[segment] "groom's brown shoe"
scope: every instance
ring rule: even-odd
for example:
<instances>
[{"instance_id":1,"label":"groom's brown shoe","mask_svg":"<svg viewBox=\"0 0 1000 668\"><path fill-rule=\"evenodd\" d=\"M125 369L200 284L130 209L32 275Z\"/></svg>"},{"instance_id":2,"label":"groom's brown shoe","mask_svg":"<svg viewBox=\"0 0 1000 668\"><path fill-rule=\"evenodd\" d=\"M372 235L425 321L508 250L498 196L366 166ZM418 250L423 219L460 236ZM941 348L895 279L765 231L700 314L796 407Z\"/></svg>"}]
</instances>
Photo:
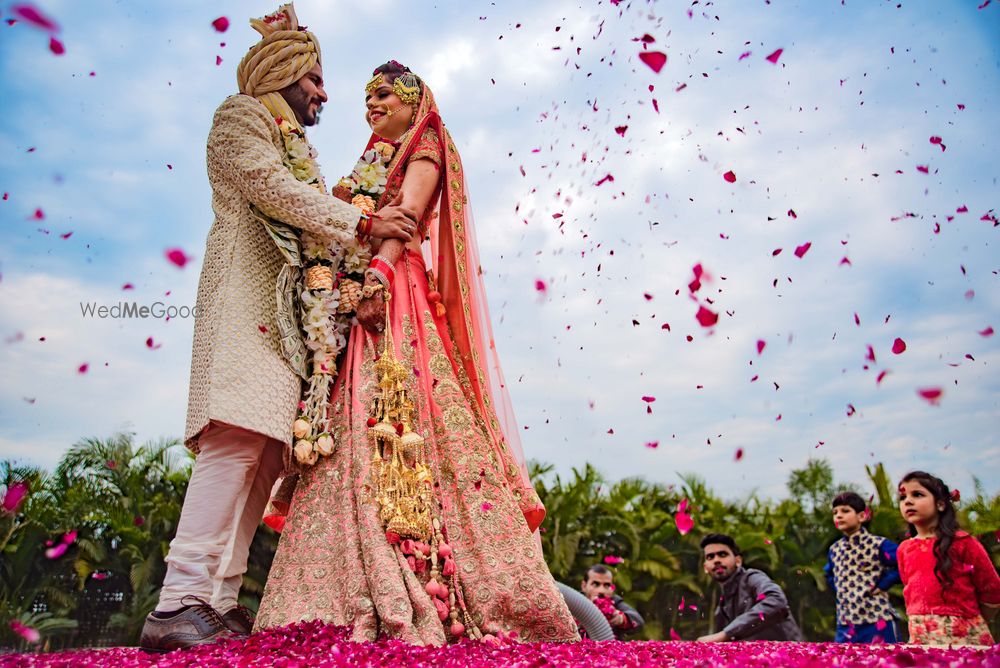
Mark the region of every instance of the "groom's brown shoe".
<instances>
[{"instance_id":1,"label":"groom's brown shoe","mask_svg":"<svg viewBox=\"0 0 1000 668\"><path fill-rule=\"evenodd\" d=\"M251 634L254 624L254 617L248 608L242 605L238 605L221 616L223 620L230 630L235 633L240 635L247 636Z\"/></svg>"},{"instance_id":2,"label":"groom's brown shoe","mask_svg":"<svg viewBox=\"0 0 1000 668\"><path fill-rule=\"evenodd\" d=\"M216 610L200 599L198 603L186 607L167 617L159 616L155 613L150 613L147 617L141 635L139 646L143 651L164 653L219 641L239 638L230 629Z\"/></svg>"}]
</instances>

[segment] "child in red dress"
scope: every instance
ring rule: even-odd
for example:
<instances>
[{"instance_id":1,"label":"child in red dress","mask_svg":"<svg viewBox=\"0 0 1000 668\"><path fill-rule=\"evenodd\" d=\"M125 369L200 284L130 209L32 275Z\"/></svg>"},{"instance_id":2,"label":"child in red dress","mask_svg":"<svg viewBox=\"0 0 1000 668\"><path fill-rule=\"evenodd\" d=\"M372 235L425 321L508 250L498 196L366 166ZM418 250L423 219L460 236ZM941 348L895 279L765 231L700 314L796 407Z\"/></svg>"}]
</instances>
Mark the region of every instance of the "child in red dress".
<instances>
[{"instance_id":1,"label":"child in red dress","mask_svg":"<svg viewBox=\"0 0 1000 668\"><path fill-rule=\"evenodd\" d=\"M918 644L973 645L993 645L994 641L982 614L984 609L1000 607L1000 577L984 547L974 536L960 530L953 505L957 492L951 492L941 479L921 471L914 471L904 477L898 486L900 511L909 525L910 538L900 544L897 556L909 622L910 642Z\"/></svg>"}]
</instances>

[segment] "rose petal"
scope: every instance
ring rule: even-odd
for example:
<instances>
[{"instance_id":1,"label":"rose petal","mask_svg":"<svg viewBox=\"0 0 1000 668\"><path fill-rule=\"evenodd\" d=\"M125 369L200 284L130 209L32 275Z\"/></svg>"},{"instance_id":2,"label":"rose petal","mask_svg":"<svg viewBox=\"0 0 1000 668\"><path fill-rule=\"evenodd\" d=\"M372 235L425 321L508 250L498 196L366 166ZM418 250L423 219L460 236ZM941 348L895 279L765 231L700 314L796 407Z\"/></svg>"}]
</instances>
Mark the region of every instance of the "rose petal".
<instances>
[{"instance_id":1,"label":"rose petal","mask_svg":"<svg viewBox=\"0 0 1000 668\"><path fill-rule=\"evenodd\" d=\"M703 327L710 327L716 324L718 320L718 314L711 311L704 306L700 304L696 317L699 323Z\"/></svg>"},{"instance_id":2,"label":"rose petal","mask_svg":"<svg viewBox=\"0 0 1000 668\"><path fill-rule=\"evenodd\" d=\"M12 513L16 511L29 492L29 487L26 482L20 481L14 483L9 486L4 495L1 506L4 513Z\"/></svg>"},{"instance_id":3,"label":"rose petal","mask_svg":"<svg viewBox=\"0 0 1000 668\"><path fill-rule=\"evenodd\" d=\"M943 388L923 388L917 390L918 395L932 405L939 405L943 394Z\"/></svg>"},{"instance_id":4,"label":"rose petal","mask_svg":"<svg viewBox=\"0 0 1000 668\"><path fill-rule=\"evenodd\" d=\"M59 31L59 27L54 20L44 15L39 9L32 5L28 4L20 4L11 7L11 12L23 20L35 27L50 32L55 32Z\"/></svg>"},{"instance_id":5,"label":"rose petal","mask_svg":"<svg viewBox=\"0 0 1000 668\"><path fill-rule=\"evenodd\" d=\"M685 535L693 529L695 524L692 518L685 512L680 512L680 511L675 514L675 524L678 531L681 535Z\"/></svg>"},{"instance_id":6,"label":"rose petal","mask_svg":"<svg viewBox=\"0 0 1000 668\"><path fill-rule=\"evenodd\" d=\"M735 453L735 461L739 462L740 461L741 461L744 455L744 451L743 448L737 448L736 452Z\"/></svg>"},{"instance_id":7,"label":"rose petal","mask_svg":"<svg viewBox=\"0 0 1000 668\"><path fill-rule=\"evenodd\" d=\"M783 52L783 48L779 48L767 56L766 55L766 60L773 64L777 64L778 60Z\"/></svg>"},{"instance_id":8,"label":"rose petal","mask_svg":"<svg viewBox=\"0 0 1000 668\"><path fill-rule=\"evenodd\" d=\"M723 176L726 181L733 184L736 180L736 174L731 170L726 172Z\"/></svg>"},{"instance_id":9,"label":"rose petal","mask_svg":"<svg viewBox=\"0 0 1000 668\"><path fill-rule=\"evenodd\" d=\"M794 253L795 257L801 258L808 252L811 247L811 242L808 242L796 247Z\"/></svg>"},{"instance_id":10,"label":"rose petal","mask_svg":"<svg viewBox=\"0 0 1000 668\"><path fill-rule=\"evenodd\" d=\"M656 449L659 445L659 441L650 441L645 443L645 447L652 449Z\"/></svg>"},{"instance_id":11,"label":"rose petal","mask_svg":"<svg viewBox=\"0 0 1000 668\"><path fill-rule=\"evenodd\" d=\"M179 268L183 268L192 258L186 255L182 249L178 248L173 248L165 250L165 256L167 260Z\"/></svg>"},{"instance_id":12,"label":"rose petal","mask_svg":"<svg viewBox=\"0 0 1000 668\"><path fill-rule=\"evenodd\" d=\"M58 56L65 54L65 48L62 42L54 37L50 37L49 48L52 53Z\"/></svg>"},{"instance_id":13,"label":"rose petal","mask_svg":"<svg viewBox=\"0 0 1000 668\"><path fill-rule=\"evenodd\" d=\"M35 629L27 626L17 620L12 620L10 623L10 628L19 636L29 643L34 644L38 643L40 640L40 633Z\"/></svg>"},{"instance_id":14,"label":"rose petal","mask_svg":"<svg viewBox=\"0 0 1000 668\"><path fill-rule=\"evenodd\" d=\"M978 334L983 337L988 337L994 335L994 329L992 326L988 326L984 329L979 331Z\"/></svg>"},{"instance_id":15,"label":"rose petal","mask_svg":"<svg viewBox=\"0 0 1000 668\"><path fill-rule=\"evenodd\" d=\"M222 33L226 31L229 27L230 23L227 17L221 16L213 21L212 22L212 26L217 32Z\"/></svg>"},{"instance_id":16,"label":"rose petal","mask_svg":"<svg viewBox=\"0 0 1000 668\"><path fill-rule=\"evenodd\" d=\"M762 353L766 346L766 342L763 340L757 340L756 345L756 347L758 355Z\"/></svg>"},{"instance_id":17,"label":"rose petal","mask_svg":"<svg viewBox=\"0 0 1000 668\"><path fill-rule=\"evenodd\" d=\"M904 352L907 348L905 341L897 337L894 341L892 347L892 353L898 355Z\"/></svg>"},{"instance_id":18,"label":"rose petal","mask_svg":"<svg viewBox=\"0 0 1000 668\"><path fill-rule=\"evenodd\" d=\"M659 73L667 61L667 55L661 52L655 51L644 51L639 54L640 60L653 70L655 73Z\"/></svg>"}]
</instances>

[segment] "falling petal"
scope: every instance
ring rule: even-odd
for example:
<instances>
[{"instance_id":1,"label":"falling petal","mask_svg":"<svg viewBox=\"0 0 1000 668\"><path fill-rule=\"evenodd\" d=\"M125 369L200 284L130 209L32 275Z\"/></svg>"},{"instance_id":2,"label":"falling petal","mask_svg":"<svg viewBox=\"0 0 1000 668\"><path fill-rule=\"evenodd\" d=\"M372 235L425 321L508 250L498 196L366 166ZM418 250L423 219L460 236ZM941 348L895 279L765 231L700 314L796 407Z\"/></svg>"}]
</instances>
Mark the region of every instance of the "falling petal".
<instances>
[{"instance_id":1,"label":"falling petal","mask_svg":"<svg viewBox=\"0 0 1000 668\"><path fill-rule=\"evenodd\" d=\"M623 125L621 126L616 126L615 128L615 132L619 135L623 137L624 137L628 127L627 125Z\"/></svg>"},{"instance_id":2,"label":"falling petal","mask_svg":"<svg viewBox=\"0 0 1000 668\"><path fill-rule=\"evenodd\" d=\"M165 250L165 256L167 260L179 268L183 268L192 258L186 255L182 249L178 248Z\"/></svg>"},{"instance_id":3,"label":"falling petal","mask_svg":"<svg viewBox=\"0 0 1000 668\"><path fill-rule=\"evenodd\" d=\"M707 328L715 325L718 320L718 314L711 311L704 306L700 304L696 317L700 325Z\"/></svg>"},{"instance_id":4,"label":"falling petal","mask_svg":"<svg viewBox=\"0 0 1000 668\"><path fill-rule=\"evenodd\" d=\"M153 337L148 337L146 341L146 345L148 349L156 350L162 347L162 344L155 344Z\"/></svg>"},{"instance_id":5,"label":"falling petal","mask_svg":"<svg viewBox=\"0 0 1000 668\"><path fill-rule=\"evenodd\" d=\"M767 56L765 59L773 64L777 64L778 60L783 52L783 48L779 48Z\"/></svg>"},{"instance_id":6,"label":"falling petal","mask_svg":"<svg viewBox=\"0 0 1000 668\"><path fill-rule=\"evenodd\" d=\"M10 623L10 627L13 631L27 642L34 645L40 641L40 633L35 629L24 624L17 620L12 620Z\"/></svg>"},{"instance_id":7,"label":"falling petal","mask_svg":"<svg viewBox=\"0 0 1000 668\"><path fill-rule=\"evenodd\" d=\"M67 543L63 542L45 550L45 556L51 560L57 559L65 554L69 546Z\"/></svg>"},{"instance_id":8,"label":"falling petal","mask_svg":"<svg viewBox=\"0 0 1000 668\"><path fill-rule=\"evenodd\" d=\"M52 53L56 55L65 55L65 48L62 42L54 37L50 37L49 48Z\"/></svg>"},{"instance_id":9,"label":"falling petal","mask_svg":"<svg viewBox=\"0 0 1000 668\"><path fill-rule=\"evenodd\" d=\"M881 383L888 374L890 372L887 370L882 370L877 376L876 380L876 384L880 386Z\"/></svg>"},{"instance_id":10,"label":"falling petal","mask_svg":"<svg viewBox=\"0 0 1000 668\"><path fill-rule=\"evenodd\" d=\"M27 495L29 491L29 485L25 482L22 481L11 484L5 492L2 502L2 510L6 513L12 513L16 511Z\"/></svg>"},{"instance_id":11,"label":"falling petal","mask_svg":"<svg viewBox=\"0 0 1000 668\"><path fill-rule=\"evenodd\" d=\"M679 510L675 515L675 525L678 531L681 535L685 535L691 531L694 527L695 523L689 514Z\"/></svg>"},{"instance_id":12,"label":"falling petal","mask_svg":"<svg viewBox=\"0 0 1000 668\"><path fill-rule=\"evenodd\" d=\"M731 170L726 172L723 176L726 181L733 184L736 180L736 174Z\"/></svg>"},{"instance_id":13,"label":"falling petal","mask_svg":"<svg viewBox=\"0 0 1000 668\"><path fill-rule=\"evenodd\" d=\"M84 363L79 366L77 370L79 374L83 374L87 373L89 367L89 363Z\"/></svg>"},{"instance_id":14,"label":"falling petal","mask_svg":"<svg viewBox=\"0 0 1000 668\"><path fill-rule=\"evenodd\" d=\"M659 441L650 441L645 443L645 447L652 449L656 449L659 445Z\"/></svg>"},{"instance_id":15,"label":"falling petal","mask_svg":"<svg viewBox=\"0 0 1000 668\"><path fill-rule=\"evenodd\" d=\"M492 504L488 502L484 502L481 506L482 511L488 511L492 509L493 508Z\"/></svg>"},{"instance_id":16,"label":"falling petal","mask_svg":"<svg viewBox=\"0 0 1000 668\"><path fill-rule=\"evenodd\" d=\"M892 347L892 353L898 355L904 352L907 348L905 341L900 338L895 338Z\"/></svg>"},{"instance_id":17,"label":"falling petal","mask_svg":"<svg viewBox=\"0 0 1000 668\"><path fill-rule=\"evenodd\" d=\"M744 455L744 450L741 448L737 448L736 452L735 453L735 461L739 462L740 461L741 461Z\"/></svg>"},{"instance_id":18,"label":"falling petal","mask_svg":"<svg viewBox=\"0 0 1000 668\"><path fill-rule=\"evenodd\" d=\"M59 26L50 18L46 16L37 8L29 4L22 4L11 7L11 12L23 20L37 28L50 32L55 32L59 31Z\"/></svg>"},{"instance_id":19,"label":"falling petal","mask_svg":"<svg viewBox=\"0 0 1000 668\"><path fill-rule=\"evenodd\" d=\"M808 252L811 247L811 242L808 242L796 247L794 253L795 257L801 258Z\"/></svg>"},{"instance_id":20,"label":"falling petal","mask_svg":"<svg viewBox=\"0 0 1000 668\"><path fill-rule=\"evenodd\" d=\"M661 52L655 51L644 51L639 54L640 60L652 69L655 73L659 73L667 61L667 55Z\"/></svg>"},{"instance_id":21,"label":"falling petal","mask_svg":"<svg viewBox=\"0 0 1000 668\"><path fill-rule=\"evenodd\" d=\"M989 326L984 329L979 331L978 334L983 337L988 337L994 335L994 328L991 326Z\"/></svg>"},{"instance_id":22,"label":"falling petal","mask_svg":"<svg viewBox=\"0 0 1000 668\"><path fill-rule=\"evenodd\" d=\"M670 637L672 641L681 641L682 639L681 637L673 627L671 627L670 632Z\"/></svg>"},{"instance_id":23,"label":"falling petal","mask_svg":"<svg viewBox=\"0 0 1000 668\"><path fill-rule=\"evenodd\" d=\"M230 23L227 17L221 16L213 21L212 20L212 25L216 31L220 33L224 33L229 27Z\"/></svg>"},{"instance_id":24,"label":"falling petal","mask_svg":"<svg viewBox=\"0 0 1000 668\"><path fill-rule=\"evenodd\" d=\"M762 353L766 346L766 342L763 340L758 340L756 344L756 347L758 355Z\"/></svg>"},{"instance_id":25,"label":"falling petal","mask_svg":"<svg viewBox=\"0 0 1000 668\"><path fill-rule=\"evenodd\" d=\"M932 405L939 405L943 394L943 388L923 388L917 390L918 395Z\"/></svg>"}]
</instances>

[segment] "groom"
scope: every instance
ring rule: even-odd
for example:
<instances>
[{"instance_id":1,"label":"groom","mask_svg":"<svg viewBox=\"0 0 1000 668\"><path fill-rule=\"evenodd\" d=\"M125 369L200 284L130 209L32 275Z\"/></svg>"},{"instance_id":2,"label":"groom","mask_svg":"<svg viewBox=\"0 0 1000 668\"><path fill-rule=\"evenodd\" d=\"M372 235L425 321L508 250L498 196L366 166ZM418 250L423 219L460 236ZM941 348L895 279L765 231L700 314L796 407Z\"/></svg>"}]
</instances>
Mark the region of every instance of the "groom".
<instances>
[{"instance_id":1,"label":"groom","mask_svg":"<svg viewBox=\"0 0 1000 668\"><path fill-rule=\"evenodd\" d=\"M207 163L215 220L209 232L197 299L200 314L195 326L185 444L198 454L174 540L166 558L167 569L157 607L146 619L139 644L144 650L165 652L251 632L253 617L236 603L252 540L275 481L289 461L292 427L301 395L301 379L285 361L277 331L276 283L284 258L250 206L279 222L345 244L361 230L376 237L409 240L416 226L411 216L398 207L386 207L369 220L359 210L299 180L285 164L285 145L275 119L280 117L301 129L313 125L326 98L318 43L315 35L299 27L291 4L251 24L264 38L245 55L236 72L241 94L227 98L217 110L207 143Z\"/></svg>"}]
</instances>

